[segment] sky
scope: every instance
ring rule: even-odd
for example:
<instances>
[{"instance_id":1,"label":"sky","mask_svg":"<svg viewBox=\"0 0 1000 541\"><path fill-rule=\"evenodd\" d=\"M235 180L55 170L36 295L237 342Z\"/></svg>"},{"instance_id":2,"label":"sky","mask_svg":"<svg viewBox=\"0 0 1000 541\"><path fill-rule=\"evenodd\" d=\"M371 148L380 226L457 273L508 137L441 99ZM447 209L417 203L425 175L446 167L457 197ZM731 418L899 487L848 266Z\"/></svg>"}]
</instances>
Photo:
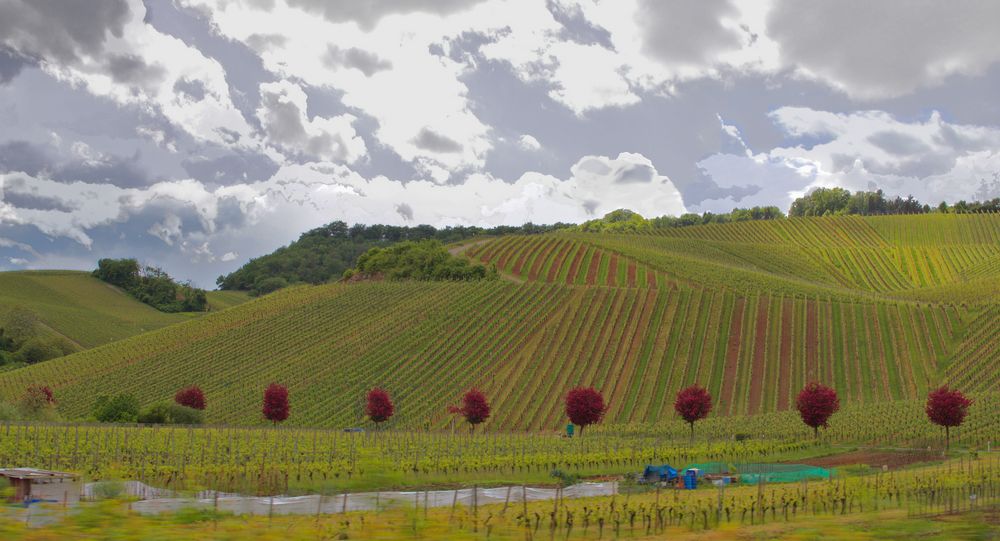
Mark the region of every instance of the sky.
<instances>
[{"instance_id":1,"label":"sky","mask_svg":"<svg viewBox=\"0 0 1000 541\"><path fill-rule=\"evenodd\" d=\"M648 217L766 205L787 209L793 199L821 186L885 192L931 202L1000 198L1000 2L964 0L759 0L0 0L0 270L59 268L92 269L102 257L133 257L210 289L219 277L329 221L439 226L579 222L625 207Z\"/></svg>"}]
</instances>

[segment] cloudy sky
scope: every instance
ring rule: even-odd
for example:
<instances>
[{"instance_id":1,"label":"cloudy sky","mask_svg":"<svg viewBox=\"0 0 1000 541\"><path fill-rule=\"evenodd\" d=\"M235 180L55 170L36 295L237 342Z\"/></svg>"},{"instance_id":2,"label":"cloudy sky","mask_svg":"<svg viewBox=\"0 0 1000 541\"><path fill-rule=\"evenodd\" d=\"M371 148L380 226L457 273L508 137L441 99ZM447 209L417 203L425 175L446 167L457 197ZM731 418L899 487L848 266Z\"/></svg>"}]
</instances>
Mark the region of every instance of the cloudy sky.
<instances>
[{"instance_id":1,"label":"cloudy sky","mask_svg":"<svg viewBox=\"0 0 1000 541\"><path fill-rule=\"evenodd\" d=\"M303 231L334 220L363 223L484 225L581 221L624 206L650 216L768 204L787 208L793 198L817 186L875 189L932 202L1000 197L1000 2L913 0L761 0L23 0L0 0L0 268L93 268L98 257L135 257L209 288L217 276L295 239Z\"/></svg>"}]
</instances>

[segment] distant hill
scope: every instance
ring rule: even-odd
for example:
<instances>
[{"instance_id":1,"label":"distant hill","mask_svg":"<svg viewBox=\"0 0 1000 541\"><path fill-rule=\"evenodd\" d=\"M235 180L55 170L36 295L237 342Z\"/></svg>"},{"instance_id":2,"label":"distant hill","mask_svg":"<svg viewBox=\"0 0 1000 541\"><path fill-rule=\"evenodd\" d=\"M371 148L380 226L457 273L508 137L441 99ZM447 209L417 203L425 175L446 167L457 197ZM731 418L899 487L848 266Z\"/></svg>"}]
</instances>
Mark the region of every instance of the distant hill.
<instances>
[{"instance_id":1,"label":"distant hill","mask_svg":"<svg viewBox=\"0 0 1000 541\"><path fill-rule=\"evenodd\" d=\"M170 314L161 312L136 300L120 290L93 277L88 272L66 271L17 271L13 272L0 272L0 322L14 307L22 307L34 313L43 325L43 331L63 337L82 348L90 348L187 320L202 314ZM212 310L220 310L244 302L249 297L239 292L209 292L209 304Z\"/></svg>"},{"instance_id":2,"label":"distant hill","mask_svg":"<svg viewBox=\"0 0 1000 541\"><path fill-rule=\"evenodd\" d=\"M133 392L145 404L169 398L179 387L197 383L207 392L209 423L260 424L260 394L272 380L290 386L293 424L338 427L362 423L362 393L376 385L387 387L397 401L396 425L441 427L449 422L447 410L467 387L479 386L495 404L488 426L517 429L555 428L564 423L561 398L567 389L580 384L597 386L609 398L608 422L652 422L673 416L671 405L676 390L695 381L707 386L715 398L715 413L729 415L789 409L799 388L812 379L834 385L847 403L864 403L921 398L932 387L947 382L973 393L1000 392L1000 316L996 293L1000 278L1000 215L925 215L921 216L806 218L658 229L647 234L555 233L482 239L452 249L452 253L495 265L509 280L470 283L424 282L336 284L292 287L233 308L35 366L0 374L0 399L11 399L32 382L54 387L64 416L86 417L98 391Z\"/></svg>"}]
</instances>

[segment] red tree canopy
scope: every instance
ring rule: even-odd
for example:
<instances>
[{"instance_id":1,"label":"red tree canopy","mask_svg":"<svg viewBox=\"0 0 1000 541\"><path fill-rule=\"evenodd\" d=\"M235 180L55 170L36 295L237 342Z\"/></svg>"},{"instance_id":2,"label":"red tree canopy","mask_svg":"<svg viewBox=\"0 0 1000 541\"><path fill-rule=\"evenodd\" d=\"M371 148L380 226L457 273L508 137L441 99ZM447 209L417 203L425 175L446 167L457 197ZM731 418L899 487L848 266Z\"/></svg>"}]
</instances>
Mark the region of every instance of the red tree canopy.
<instances>
[{"instance_id":1,"label":"red tree canopy","mask_svg":"<svg viewBox=\"0 0 1000 541\"><path fill-rule=\"evenodd\" d=\"M799 392L796 401L796 406L804 423L817 431L820 426L827 427L829 417L839 409L839 399L835 390L816 382L811 382Z\"/></svg>"},{"instance_id":2,"label":"red tree canopy","mask_svg":"<svg viewBox=\"0 0 1000 541\"><path fill-rule=\"evenodd\" d=\"M265 391L263 405L263 414L266 419L274 423L281 422L288 418L290 409L289 400L289 393L285 386L275 383L271 383Z\"/></svg>"},{"instance_id":3,"label":"red tree canopy","mask_svg":"<svg viewBox=\"0 0 1000 541\"><path fill-rule=\"evenodd\" d=\"M365 410L367 416L375 423L380 423L389 419L394 414L394 406L387 391L380 388L374 388L367 393L367 402Z\"/></svg>"},{"instance_id":4,"label":"red tree canopy","mask_svg":"<svg viewBox=\"0 0 1000 541\"><path fill-rule=\"evenodd\" d=\"M581 427L585 427L591 424L599 422L605 413L606 407L601 393L592 387L578 387L569 391L566 397L566 413L572 423Z\"/></svg>"},{"instance_id":5,"label":"red tree canopy","mask_svg":"<svg viewBox=\"0 0 1000 541\"><path fill-rule=\"evenodd\" d=\"M687 422L691 424L706 417L710 412L712 408L712 398L707 390L696 384L679 391L676 397L674 407L676 412Z\"/></svg>"},{"instance_id":6,"label":"red tree canopy","mask_svg":"<svg viewBox=\"0 0 1000 541\"><path fill-rule=\"evenodd\" d=\"M55 402L53 391L47 386L32 384L27 387L23 400L27 402L28 401L42 405L46 405L55 404Z\"/></svg>"},{"instance_id":7,"label":"red tree canopy","mask_svg":"<svg viewBox=\"0 0 1000 541\"><path fill-rule=\"evenodd\" d=\"M958 426L962 424L967 413L968 407L972 404L972 400L966 397L959 390L949 390L945 385L929 393L925 411L928 417L933 423L946 427Z\"/></svg>"},{"instance_id":8,"label":"red tree canopy","mask_svg":"<svg viewBox=\"0 0 1000 541\"><path fill-rule=\"evenodd\" d=\"M489 418L491 410L485 395L474 387L463 396L461 407L453 407L449 408L450 413L460 414L472 425L480 424Z\"/></svg>"},{"instance_id":9,"label":"red tree canopy","mask_svg":"<svg viewBox=\"0 0 1000 541\"><path fill-rule=\"evenodd\" d=\"M196 385L194 385L189 387L181 389L176 393L174 399L177 404L199 410L204 410L206 406L206 401L203 391Z\"/></svg>"}]
</instances>

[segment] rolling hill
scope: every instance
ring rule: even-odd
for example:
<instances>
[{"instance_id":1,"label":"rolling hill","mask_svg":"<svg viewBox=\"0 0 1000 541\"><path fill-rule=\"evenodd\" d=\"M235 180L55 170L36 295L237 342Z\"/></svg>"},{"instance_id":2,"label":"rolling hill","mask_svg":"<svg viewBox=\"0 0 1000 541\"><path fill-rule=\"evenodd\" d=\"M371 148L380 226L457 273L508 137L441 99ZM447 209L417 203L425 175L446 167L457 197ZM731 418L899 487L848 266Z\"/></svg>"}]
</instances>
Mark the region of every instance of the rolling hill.
<instances>
[{"instance_id":1,"label":"rolling hill","mask_svg":"<svg viewBox=\"0 0 1000 541\"><path fill-rule=\"evenodd\" d=\"M171 314L161 312L136 300L120 290L93 277L89 273L74 271L17 271L0 273L0 321L14 308L23 307L34 313L43 325L43 332L59 335L82 348L93 347L190 319L198 314ZM220 310L243 302L250 297L239 292L209 292L209 303L213 310Z\"/></svg>"},{"instance_id":2,"label":"rolling hill","mask_svg":"<svg viewBox=\"0 0 1000 541\"><path fill-rule=\"evenodd\" d=\"M47 363L0 374L0 397L10 399L32 382L51 385L59 398L61 412L70 417L85 417L98 394L124 391L136 394L144 404L168 398L181 386L198 383L207 393L209 423L260 424L260 393L273 380L290 386L293 424L338 427L362 423L362 393L374 385L386 386L397 402L396 426L443 426L451 420L445 409L468 387L478 386L494 401L489 427L513 429L551 429L563 423L562 396L571 386L593 384L604 392L609 401L608 422L655 422L673 417L672 396L681 387L696 381L710 388L718 415L739 415L789 409L799 388L810 379L832 384L849 404L921 398L930 387L948 382L974 393L1000 393L1000 313L997 308L1000 219L997 215L807 218L658 229L649 234L618 235L565 232L481 239L453 252L494 266L512 280L465 283L361 283L292 287L225 311L139 335Z\"/></svg>"}]
</instances>

